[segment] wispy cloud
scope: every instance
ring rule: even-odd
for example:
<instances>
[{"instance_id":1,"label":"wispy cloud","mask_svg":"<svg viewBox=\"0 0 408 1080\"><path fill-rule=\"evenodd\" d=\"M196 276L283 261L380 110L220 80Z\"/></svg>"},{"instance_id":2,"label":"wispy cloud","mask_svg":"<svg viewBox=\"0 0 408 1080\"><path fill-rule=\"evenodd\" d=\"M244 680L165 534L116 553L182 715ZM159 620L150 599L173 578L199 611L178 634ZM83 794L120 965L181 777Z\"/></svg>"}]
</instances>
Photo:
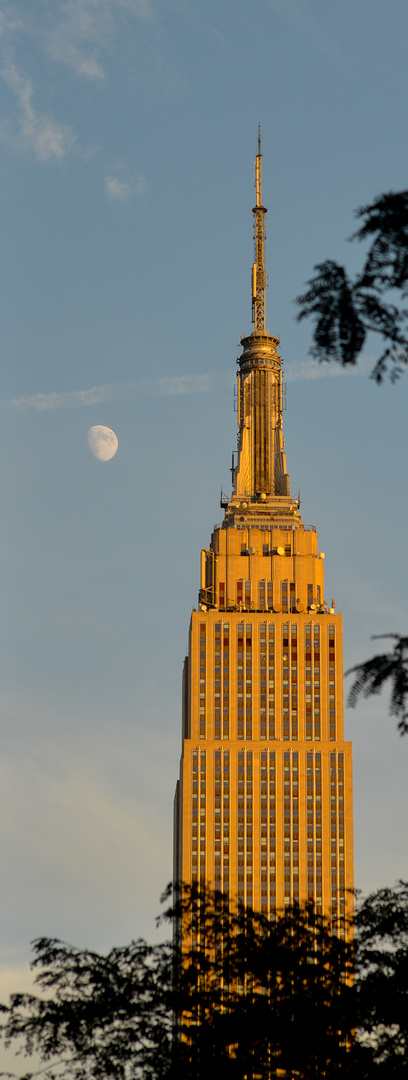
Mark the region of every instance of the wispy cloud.
<instances>
[{"instance_id":1,"label":"wispy cloud","mask_svg":"<svg viewBox=\"0 0 408 1080\"><path fill-rule=\"evenodd\" d=\"M146 190L146 179L141 175L124 179L119 176L110 175L105 178L105 193L108 198L123 202L140 195Z\"/></svg>"},{"instance_id":2,"label":"wispy cloud","mask_svg":"<svg viewBox=\"0 0 408 1080\"><path fill-rule=\"evenodd\" d=\"M59 409L67 410L90 406L101 403L123 400L133 397L137 394L144 393L162 396L209 393L211 386L211 380L209 374L187 374L147 380L132 381L93 387L82 390L61 392L39 393L35 395L0 400L0 410L18 413L24 413L30 410L41 412Z\"/></svg>"},{"instance_id":3,"label":"wispy cloud","mask_svg":"<svg viewBox=\"0 0 408 1080\"><path fill-rule=\"evenodd\" d=\"M7 116L3 107L3 118L0 123L0 138L16 149L26 148L33 153L39 162L55 163L65 158L77 140L72 126L41 110L37 101L50 73L54 85L56 65L68 67L80 77L102 84L106 79L105 64L109 63L118 36L124 24L128 34L132 25L148 20L155 13L157 0L42 0L40 5L23 4L20 0L5 0L0 15L1 76L16 98L17 110L13 109L14 115ZM127 176L115 169L105 179L106 196L123 202L142 193L146 184L142 175ZM42 76L33 81L30 71L24 71L19 54L22 40L30 41L32 53L35 48L40 51ZM44 64L45 57L52 63ZM76 150L83 158L85 153Z\"/></svg>"},{"instance_id":4,"label":"wispy cloud","mask_svg":"<svg viewBox=\"0 0 408 1080\"><path fill-rule=\"evenodd\" d=\"M268 5L277 15L281 16L287 21L291 23L302 35L307 37L320 50L333 58L340 59L340 51L337 42L330 38L323 28L313 20L308 9L308 3L301 4L292 0L268 0Z\"/></svg>"},{"instance_id":5,"label":"wispy cloud","mask_svg":"<svg viewBox=\"0 0 408 1080\"><path fill-rule=\"evenodd\" d=\"M75 140L74 132L69 126L59 123L47 115L39 113L35 108L33 102L33 87L31 81L22 77L11 60L7 59L2 69L3 78L15 95L20 109L17 132L17 140L25 147L34 152L37 160L45 162L53 159L59 161L63 159L71 148ZM7 130L3 123L3 136ZM8 129L13 131L12 125Z\"/></svg>"},{"instance_id":6,"label":"wispy cloud","mask_svg":"<svg viewBox=\"0 0 408 1080\"><path fill-rule=\"evenodd\" d=\"M309 359L285 366L285 378L287 382L315 379L338 377L344 378L349 376L356 377L370 375L375 363L374 357L368 356L362 358L356 366L352 366L342 367L340 364L320 362Z\"/></svg>"},{"instance_id":7,"label":"wispy cloud","mask_svg":"<svg viewBox=\"0 0 408 1080\"><path fill-rule=\"evenodd\" d=\"M155 0L42 0L41 5L27 5L23 12L20 0L8 0L0 14L0 36L13 42L13 35L22 34L36 40L52 60L69 67L79 75L86 78L101 81L105 79L103 60L116 36L120 19L129 18L146 21L153 13Z\"/></svg>"},{"instance_id":8,"label":"wispy cloud","mask_svg":"<svg viewBox=\"0 0 408 1080\"><path fill-rule=\"evenodd\" d=\"M72 68L77 74L86 78L100 81L106 79L102 59L116 33L118 19L122 16L129 16L145 20L151 15L153 8L153 0L48 0L46 7L54 25L43 28L43 37L48 54L55 60Z\"/></svg>"},{"instance_id":9,"label":"wispy cloud","mask_svg":"<svg viewBox=\"0 0 408 1080\"><path fill-rule=\"evenodd\" d=\"M41 110L37 100L44 90L48 94L47 79L51 77L54 88L56 66L67 67L78 76L102 85L106 80L110 62L115 53L116 42L124 28L127 38L132 33L137 34L138 24L145 23L157 14L158 0L41 0L41 4L22 3L22 0L5 0L0 13L0 47L1 51L0 74L15 96L18 110L12 109L8 116L3 107L3 118L0 122L0 138L16 150L23 148L32 152L40 163L58 163L66 157L76 142L76 136L72 126ZM141 194L145 186L145 178L140 175L127 176L114 169L105 178L105 191L108 198L123 202ZM42 74L33 80L30 70L24 70L20 57L21 42L29 40L32 54L37 52ZM90 152L82 151L76 146L76 154L83 158ZM27 49L24 50L24 66L27 62ZM36 73L40 66L36 63Z\"/></svg>"},{"instance_id":10,"label":"wispy cloud","mask_svg":"<svg viewBox=\"0 0 408 1080\"><path fill-rule=\"evenodd\" d=\"M194 373L155 378L150 380L126 381L95 386L86 389L60 392L51 392L0 400L0 410L19 414L32 410L43 412L59 409L68 410L92 406L97 404L130 399L141 394L157 396L174 396L215 392L221 384L230 386L234 383L231 374L215 373ZM353 369L346 369L334 364L323 365L311 360L302 361L285 368L285 378L287 382L332 377L363 376L368 377L375 361L372 357L367 356Z\"/></svg>"}]
</instances>

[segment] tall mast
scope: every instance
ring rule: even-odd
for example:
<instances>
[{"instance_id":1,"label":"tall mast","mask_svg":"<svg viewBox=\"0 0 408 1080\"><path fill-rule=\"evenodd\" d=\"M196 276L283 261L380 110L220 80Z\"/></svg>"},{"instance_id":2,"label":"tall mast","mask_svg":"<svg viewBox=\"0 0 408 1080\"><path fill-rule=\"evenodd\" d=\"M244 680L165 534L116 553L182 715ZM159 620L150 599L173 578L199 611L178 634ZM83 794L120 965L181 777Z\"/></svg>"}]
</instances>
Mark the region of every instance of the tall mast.
<instances>
[{"instance_id":1,"label":"tall mast","mask_svg":"<svg viewBox=\"0 0 408 1080\"><path fill-rule=\"evenodd\" d=\"M252 333L241 339L243 351L239 358L238 383L238 461L234 473L234 493L227 507L226 522L231 523L236 513L240 520L271 520L272 508L274 521L278 513L286 520L288 514L292 525L297 509L290 498L289 477L287 473L282 424L282 361L277 349L280 339L269 334L265 328L265 290L266 282L265 267L266 209L262 203L262 165L261 132L258 126L258 150L255 162L256 204L253 208L255 257L252 276L252 320L255 325ZM240 509L243 500L245 504L245 515Z\"/></svg>"},{"instance_id":2,"label":"tall mast","mask_svg":"<svg viewBox=\"0 0 408 1080\"><path fill-rule=\"evenodd\" d=\"M261 134L260 125L258 125L258 151L255 162L255 176L256 204L253 209L254 221L254 237L255 259L252 272L252 320L256 332L265 332L265 287L266 283L265 264L266 209L262 204L262 167Z\"/></svg>"}]
</instances>

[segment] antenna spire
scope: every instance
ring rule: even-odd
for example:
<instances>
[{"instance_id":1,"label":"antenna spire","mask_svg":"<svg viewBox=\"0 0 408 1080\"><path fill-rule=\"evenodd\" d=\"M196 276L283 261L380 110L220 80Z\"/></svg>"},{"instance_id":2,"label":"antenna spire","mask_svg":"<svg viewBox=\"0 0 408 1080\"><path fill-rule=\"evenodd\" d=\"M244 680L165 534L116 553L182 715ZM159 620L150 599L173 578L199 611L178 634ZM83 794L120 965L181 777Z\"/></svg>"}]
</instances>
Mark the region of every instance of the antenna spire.
<instances>
[{"instance_id":1,"label":"antenna spire","mask_svg":"<svg viewBox=\"0 0 408 1080\"><path fill-rule=\"evenodd\" d=\"M265 332L265 287L266 283L265 266L265 248L266 226L265 220L267 211L262 204L262 162L261 139L261 128L258 124L258 151L255 161L255 178L256 204L253 209L254 221L254 237L255 259L252 272L252 320L256 331Z\"/></svg>"}]
</instances>

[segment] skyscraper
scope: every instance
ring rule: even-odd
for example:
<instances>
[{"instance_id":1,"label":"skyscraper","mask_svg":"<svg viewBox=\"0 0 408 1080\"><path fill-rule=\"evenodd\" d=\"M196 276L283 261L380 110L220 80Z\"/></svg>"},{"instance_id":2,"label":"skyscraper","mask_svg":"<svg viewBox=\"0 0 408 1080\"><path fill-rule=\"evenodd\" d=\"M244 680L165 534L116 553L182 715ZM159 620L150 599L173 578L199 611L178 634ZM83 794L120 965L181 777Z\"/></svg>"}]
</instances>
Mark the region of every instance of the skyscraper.
<instances>
[{"instance_id":1,"label":"skyscraper","mask_svg":"<svg viewBox=\"0 0 408 1080\"><path fill-rule=\"evenodd\" d=\"M252 333L242 339L242 353L238 360L238 454L233 463L233 490L230 500L223 500L224 521L214 527L209 548L202 551L199 609L192 611L188 654L184 663L181 771L175 798L174 876L178 882L204 882L269 915L288 904L313 900L319 910L337 919L346 913L353 884L352 745L343 738L342 618L324 592L324 554L319 551L316 529L302 523L298 499L290 495L282 426L282 362L277 350L280 341L265 330L265 208L262 204L262 157L259 137L255 169L256 204L253 210L255 251L252 278Z\"/></svg>"}]
</instances>

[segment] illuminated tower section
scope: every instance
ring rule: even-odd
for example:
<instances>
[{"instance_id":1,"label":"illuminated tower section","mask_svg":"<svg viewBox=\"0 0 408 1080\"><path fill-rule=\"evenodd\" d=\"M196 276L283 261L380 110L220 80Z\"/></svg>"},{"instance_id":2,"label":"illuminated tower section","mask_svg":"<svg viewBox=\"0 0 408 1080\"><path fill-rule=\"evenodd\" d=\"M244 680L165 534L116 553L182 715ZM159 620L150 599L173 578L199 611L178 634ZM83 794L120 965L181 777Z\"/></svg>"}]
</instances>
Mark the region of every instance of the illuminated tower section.
<instances>
[{"instance_id":1,"label":"illuminated tower section","mask_svg":"<svg viewBox=\"0 0 408 1080\"><path fill-rule=\"evenodd\" d=\"M337 919L349 910L353 885L352 746L343 739L343 710L342 619L324 593L324 555L319 551L316 529L302 523L298 500L290 495L282 428L282 362L277 350L279 339L265 331L265 209L262 204L262 157L259 139L255 170L256 204L254 211L255 259L252 276L253 333L243 339L238 374L238 455L231 498L223 503L225 520L214 528L209 548L202 552L199 610L193 610L183 677L183 719L181 767L175 802L174 876L179 882L206 882L263 912L272 914L286 904L313 900L319 909Z\"/></svg>"}]
</instances>

